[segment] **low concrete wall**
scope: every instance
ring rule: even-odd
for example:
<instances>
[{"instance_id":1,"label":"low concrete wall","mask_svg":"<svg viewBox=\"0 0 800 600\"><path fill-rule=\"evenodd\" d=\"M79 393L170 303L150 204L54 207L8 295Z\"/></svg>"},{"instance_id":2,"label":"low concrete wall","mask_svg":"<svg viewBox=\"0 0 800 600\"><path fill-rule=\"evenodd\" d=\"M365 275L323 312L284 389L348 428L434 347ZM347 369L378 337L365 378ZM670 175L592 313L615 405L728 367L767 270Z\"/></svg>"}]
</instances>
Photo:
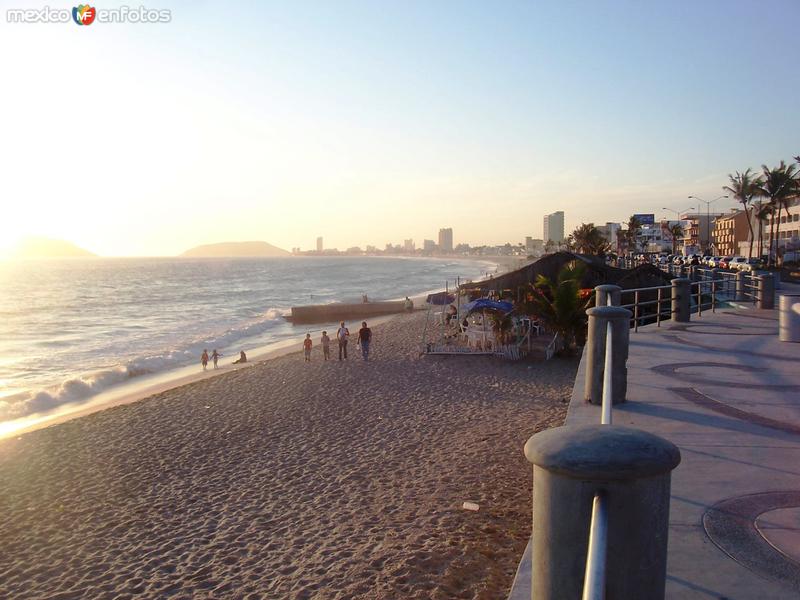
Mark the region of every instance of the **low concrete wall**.
<instances>
[{"instance_id":1,"label":"low concrete wall","mask_svg":"<svg viewBox=\"0 0 800 600\"><path fill-rule=\"evenodd\" d=\"M340 303L292 307L289 319L295 323L323 323L340 320L360 319L375 316L393 314L404 312L404 301L391 301L387 302L375 302L346 304Z\"/></svg>"}]
</instances>

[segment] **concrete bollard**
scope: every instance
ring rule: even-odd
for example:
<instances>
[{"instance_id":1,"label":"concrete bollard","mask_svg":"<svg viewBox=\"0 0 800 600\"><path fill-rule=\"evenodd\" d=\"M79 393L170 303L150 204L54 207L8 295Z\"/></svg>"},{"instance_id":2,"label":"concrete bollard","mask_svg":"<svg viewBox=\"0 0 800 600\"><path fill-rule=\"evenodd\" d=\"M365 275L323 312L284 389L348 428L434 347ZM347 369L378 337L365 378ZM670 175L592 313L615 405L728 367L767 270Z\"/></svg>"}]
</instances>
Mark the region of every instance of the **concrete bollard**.
<instances>
[{"instance_id":1,"label":"concrete bollard","mask_svg":"<svg viewBox=\"0 0 800 600\"><path fill-rule=\"evenodd\" d=\"M595 287L596 306L607 306L609 295L611 298L611 306L619 306L621 303L621 294L622 288L618 286L609 284L603 284Z\"/></svg>"},{"instance_id":2,"label":"concrete bollard","mask_svg":"<svg viewBox=\"0 0 800 600\"><path fill-rule=\"evenodd\" d=\"M745 271L739 270L735 275L735 300L738 302L742 302L746 300Z\"/></svg>"},{"instance_id":3,"label":"concrete bollard","mask_svg":"<svg viewBox=\"0 0 800 600\"><path fill-rule=\"evenodd\" d=\"M760 275L757 278L757 308L762 309L774 309L774 297L775 293L774 280L772 273Z\"/></svg>"},{"instance_id":4,"label":"concrete bollard","mask_svg":"<svg viewBox=\"0 0 800 600\"><path fill-rule=\"evenodd\" d=\"M680 463L680 451L670 441L637 429L611 425L561 426L535 434L525 444L525 455L533 467L532 600L579 600L582 594L594 493L602 490L608 498L608 551L606 555L606 598L659 600L664 598L665 588L671 472Z\"/></svg>"},{"instance_id":5,"label":"concrete bollard","mask_svg":"<svg viewBox=\"0 0 800 600\"><path fill-rule=\"evenodd\" d=\"M625 402L627 387L627 369L626 365L628 354L631 311L620 307L608 306L598 306L587 310L588 319L587 354L587 367L584 396L585 401L598 405L602 404L602 396L607 328L607 324L611 322L612 334L612 404Z\"/></svg>"},{"instance_id":6,"label":"concrete bollard","mask_svg":"<svg viewBox=\"0 0 800 600\"><path fill-rule=\"evenodd\" d=\"M779 341L800 342L800 294L784 294L779 297Z\"/></svg>"},{"instance_id":7,"label":"concrete bollard","mask_svg":"<svg viewBox=\"0 0 800 600\"><path fill-rule=\"evenodd\" d=\"M672 280L671 299L671 316L674 322L690 322L690 299L691 295L690 280L682 278L677 278Z\"/></svg>"}]
</instances>

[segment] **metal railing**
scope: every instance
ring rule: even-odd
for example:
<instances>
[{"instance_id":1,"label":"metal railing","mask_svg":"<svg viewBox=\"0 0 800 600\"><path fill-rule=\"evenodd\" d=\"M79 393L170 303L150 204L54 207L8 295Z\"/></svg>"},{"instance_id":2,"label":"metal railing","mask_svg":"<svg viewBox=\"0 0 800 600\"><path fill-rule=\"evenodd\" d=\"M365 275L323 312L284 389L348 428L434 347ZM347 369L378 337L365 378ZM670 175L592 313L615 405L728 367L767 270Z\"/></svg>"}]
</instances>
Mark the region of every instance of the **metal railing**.
<instances>
[{"instance_id":1,"label":"metal railing","mask_svg":"<svg viewBox=\"0 0 800 600\"><path fill-rule=\"evenodd\" d=\"M608 516L606 494L601 490L594 494L582 600L601 600L605 597L606 567L608 540ZM611 321L606 326L606 337L601 412L601 425L612 425L613 374L613 335ZM607 301L608 305L612 305L612 298L610 294Z\"/></svg>"},{"instance_id":2,"label":"metal railing","mask_svg":"<svg viewBox=\"0 0 800 600\"><path fill-rule=\"evenodd\" d=\"M606 563L608 543L608 518L607 497L603 491L595 493L593 501L591 524L583 591L582 600L601 600L605 598L606 580Z\"/></svg>"},{"instance_id":3,"label":"metal railing","mask_svg":"<svg viewBox=\"0 0 800 600\"><path fill-rule=\"evenodd\" d=\"M694 267L691 273L694 279L690 281L689 312L701 317L704 311L715 312L721 305L733 302L749 302L759 305L761 293L756 274L744 271L730 272ZM672 285L665 285L620 290L622 299L620 306L629 309L632 313L631 327L638 333L639 326L655 323L659 328L663 320L671 318ZM669 273L676 268L674 265L662 265L662 270ZM643 294L651 297L655 295L655 299L642 299ZM654 307L650 311L646 307Z\"/></svg>"},{"instance_id":4,"label":"metal railing","mask_svg":"<svg viewBox=\"0 0 800 600\"><path fill-rule=\"evenodd\" d=\"M663 302L668 302L668 307L666 313L668 319L670 314L669 304L671 301L671 297L669 293L664 297L664 290L672 290L670 285L628 289L621 290L621 296L629 295L633 294L633 302L620 304L621 307L629 309L633 313L632 318L632 323L634 331L638 331L639 326L645 324L644 321L655 316L656 322L659 326L664 317L662 307ZM657 296L656 300L641 300L641 294L655 291ZM649 314L645 314L642 310L643 307L656 305L655 315Z\"/></svg>"}]
</instances>

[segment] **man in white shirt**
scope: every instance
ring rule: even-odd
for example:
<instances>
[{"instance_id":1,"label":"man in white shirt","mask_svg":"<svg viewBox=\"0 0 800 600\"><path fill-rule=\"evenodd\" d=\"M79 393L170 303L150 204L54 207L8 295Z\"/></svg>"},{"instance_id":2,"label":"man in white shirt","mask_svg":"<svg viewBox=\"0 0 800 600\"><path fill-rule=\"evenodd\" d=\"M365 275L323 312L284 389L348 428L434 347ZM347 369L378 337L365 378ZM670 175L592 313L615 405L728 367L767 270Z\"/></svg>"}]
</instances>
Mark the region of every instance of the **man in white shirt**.
<instances>
[{"instance_id":1,"label":"man in white shirt","mask_svg":"<svg viewBox=\"0 0 800 600\"><path fill-rule=\"evenodd\" d=\"M347 344L349 336L349 330L342 321L336 335L338 343L339 353L339 359L341 362L343 355L345 360L347 359Z\"/></svg>"}]
</instances>

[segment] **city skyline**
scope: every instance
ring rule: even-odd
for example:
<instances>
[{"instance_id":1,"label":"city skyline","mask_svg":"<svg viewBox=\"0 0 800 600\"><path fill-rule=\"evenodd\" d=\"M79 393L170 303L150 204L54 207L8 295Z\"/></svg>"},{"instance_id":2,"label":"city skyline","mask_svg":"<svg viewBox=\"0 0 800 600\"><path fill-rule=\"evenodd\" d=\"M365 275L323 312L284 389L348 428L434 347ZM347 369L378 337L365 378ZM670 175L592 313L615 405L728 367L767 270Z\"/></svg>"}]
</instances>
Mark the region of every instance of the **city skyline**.
<instances>
[{"instance_id":1,"label":"city skyline","mask_svg":"<svg viewBox=\"0 0 800 600\"><path fill-rule=\"evenodd\" d=\"M621 221L633 213L685 208L687 196L718 197L729 173L797 155L800 126L793 101L800 95L800 79L782 76L782 63L796 55L797 45L791 18L797 6L788 0L771 0L769 11L756 1L699 4L687 1L652 6L623 3L481 5L450 2L405 4L315 3L299 6L226 4L227 19L220 21L215 5L167 3L172 21L158 24L19 24L0 18L0 49L17 58L4 64L4 80L14 83L0 101L7 120L0 157L5 167L0 189L6 211L0 227L0 252L27 234L65 239L102 255L173 255L196 245L227 241L263 240L284 248L308 245L315 232L325 231L327 245L344 248L405 238L430 239L441 222L455 229L461 242L475 244L542 236L542 215L565 210L567 233L583 222ZM770 93L740 92L740 81L770 81ZM59 110L52 109L53 92L58 91ZM205 41L213 30L214 49Z\"/></svg>"}]
</instances>

